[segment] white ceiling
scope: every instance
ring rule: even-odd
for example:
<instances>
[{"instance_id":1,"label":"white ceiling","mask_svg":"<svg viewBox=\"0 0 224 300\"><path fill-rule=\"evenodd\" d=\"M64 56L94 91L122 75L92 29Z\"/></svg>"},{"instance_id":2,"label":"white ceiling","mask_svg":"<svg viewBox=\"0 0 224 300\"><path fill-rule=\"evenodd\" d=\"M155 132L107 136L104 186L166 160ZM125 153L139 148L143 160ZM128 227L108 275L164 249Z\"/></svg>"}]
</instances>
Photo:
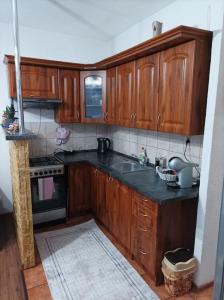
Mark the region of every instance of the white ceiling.
<instances>
[{"instance_id":1,"label":"white ceiling","mask_svg":"<svg viewBox=\"0 0 224 300\"><path fill-rule=\"evenodd\" d=\"M104 40L108 40L126 30L126 29L158 11L175 0L18 0L19 12L19 23L22 25L38 29L86 37L98 38ZM12 23L11 0L0 0L0 22Z\"/></svg>"}]
</instances>

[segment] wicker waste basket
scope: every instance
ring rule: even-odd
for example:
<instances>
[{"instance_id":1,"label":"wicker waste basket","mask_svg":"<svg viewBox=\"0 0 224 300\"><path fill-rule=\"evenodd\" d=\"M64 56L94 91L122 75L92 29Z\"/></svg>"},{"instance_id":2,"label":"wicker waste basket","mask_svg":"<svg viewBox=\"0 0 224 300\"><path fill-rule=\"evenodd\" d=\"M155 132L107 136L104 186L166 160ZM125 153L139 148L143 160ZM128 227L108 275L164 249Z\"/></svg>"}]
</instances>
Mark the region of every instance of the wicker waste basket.
<instances>
[{"instance_id":1,"label":"wicker waste basket","mask_svg":"<svg viewBox=\"0 0 224 300\"><path fill-rule=\"evenodd\" d=\"M190 291L192 287L192 282L193 274L197 268L197 260L194 258L189 250L181 248L171 251L166 252L163 259L162 264L162 271L164 275L165 287L171 296L179 296L184 294Z\"/></svg>"}]
</instances>

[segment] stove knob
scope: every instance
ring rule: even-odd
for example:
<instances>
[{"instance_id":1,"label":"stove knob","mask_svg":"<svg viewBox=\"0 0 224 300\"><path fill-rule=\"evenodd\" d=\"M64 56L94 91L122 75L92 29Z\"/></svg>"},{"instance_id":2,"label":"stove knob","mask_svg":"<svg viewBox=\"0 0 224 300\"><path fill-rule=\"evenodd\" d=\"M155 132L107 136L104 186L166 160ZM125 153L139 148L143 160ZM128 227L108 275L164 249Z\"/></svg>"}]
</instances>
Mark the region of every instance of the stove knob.
<instances>
[{"instance_id":1,"label":"stove knob","mask_svg":"<svg viewBox=\"0 0 224 300\"><path fill-rule=\"evenodd\" d=\"M53 169L53 173L56 173L58 171L54 170Z\"/></svg>"},{"instance_id":2,"label":"stove knob","mask_svg":"<svg viewBox=\"0 0 224 300\"><path fill-rule=\"evenodd\" d=\"M44 171L45 176L47 174L49 173L46 171Z\"/></svg>"},{"instance_id":3,"label":"stove knob","mask_svg":"<svg viewBox=\"0 0 224 300\"><path fill-rule=\"evenodd\" d=\"M49 170L49 174L52 174L52 170Z\"/></svg>"},{"instance_id":4,"label":"stove knob","mask_svg":"<svg viewBox=\"0 0 224 300\"><path fill-rule=\"evenodd\" d=\"M42 170L41 172L40 170L39 175L41 175L42 177L43 173Z\"/></svg>"},{"instance_id":5,"label":"stove knob","mask_svg":"<svg viewBox=\"0 0 224 300\"><path fill-rule=\"evenodd\" d=\"M37 176L38 174L38 172L34 172L34 175Z\"/></svg>"},{"instance_id":6,"label":"stove knob","mask_svg":"<svg viewBox=\"0 0 224 300\"><path fill-rule=\"evenodd\" d=\"M59 168L58 173L61 173L61 170Z\"/></svg>"}]
</instances>

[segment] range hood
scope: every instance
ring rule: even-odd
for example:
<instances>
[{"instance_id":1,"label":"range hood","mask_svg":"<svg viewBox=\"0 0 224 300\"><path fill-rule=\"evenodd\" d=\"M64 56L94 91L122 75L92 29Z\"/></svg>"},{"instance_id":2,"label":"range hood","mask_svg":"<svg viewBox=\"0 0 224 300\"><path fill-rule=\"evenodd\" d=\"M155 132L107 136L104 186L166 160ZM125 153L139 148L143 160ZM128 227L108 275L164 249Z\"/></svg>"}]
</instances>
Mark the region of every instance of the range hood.
<instances>
[{"instance_id":1,"label":"range hood","mask_svg":"<svg viewBox=\"0 0 224 300\"><path fill-rule=\"evenodd\" d=\"M29 99L24 98L22 102L23 104L23 108L25 109L30 108L34 108L41 109L39 108L46 109L53 109L60 104L64 103L63 102L62 100L58 99L53 99L55 100L49 99ZM13 99L16 100L18 99Z\"/></svg>"}]
</instances>

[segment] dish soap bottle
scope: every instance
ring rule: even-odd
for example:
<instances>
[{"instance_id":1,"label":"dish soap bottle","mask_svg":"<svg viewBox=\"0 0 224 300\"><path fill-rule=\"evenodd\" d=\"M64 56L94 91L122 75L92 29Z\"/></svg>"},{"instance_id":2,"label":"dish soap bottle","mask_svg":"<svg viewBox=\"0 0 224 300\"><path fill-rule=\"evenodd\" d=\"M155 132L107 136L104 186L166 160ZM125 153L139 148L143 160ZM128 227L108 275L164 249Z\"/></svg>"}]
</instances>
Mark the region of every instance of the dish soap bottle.
<instances>
[{"instance_id":1,"label":"dish soap bottle","mask_svg":"<svg viewBox=\"0 0 224 300\"><path fill-rule=\"evenodd\" d=\"M138 158L140 164L143 165L145 164L146 158L145 152L146 152L144 147L142 147L141 151Z\"/></svg>"}]
</instances>

